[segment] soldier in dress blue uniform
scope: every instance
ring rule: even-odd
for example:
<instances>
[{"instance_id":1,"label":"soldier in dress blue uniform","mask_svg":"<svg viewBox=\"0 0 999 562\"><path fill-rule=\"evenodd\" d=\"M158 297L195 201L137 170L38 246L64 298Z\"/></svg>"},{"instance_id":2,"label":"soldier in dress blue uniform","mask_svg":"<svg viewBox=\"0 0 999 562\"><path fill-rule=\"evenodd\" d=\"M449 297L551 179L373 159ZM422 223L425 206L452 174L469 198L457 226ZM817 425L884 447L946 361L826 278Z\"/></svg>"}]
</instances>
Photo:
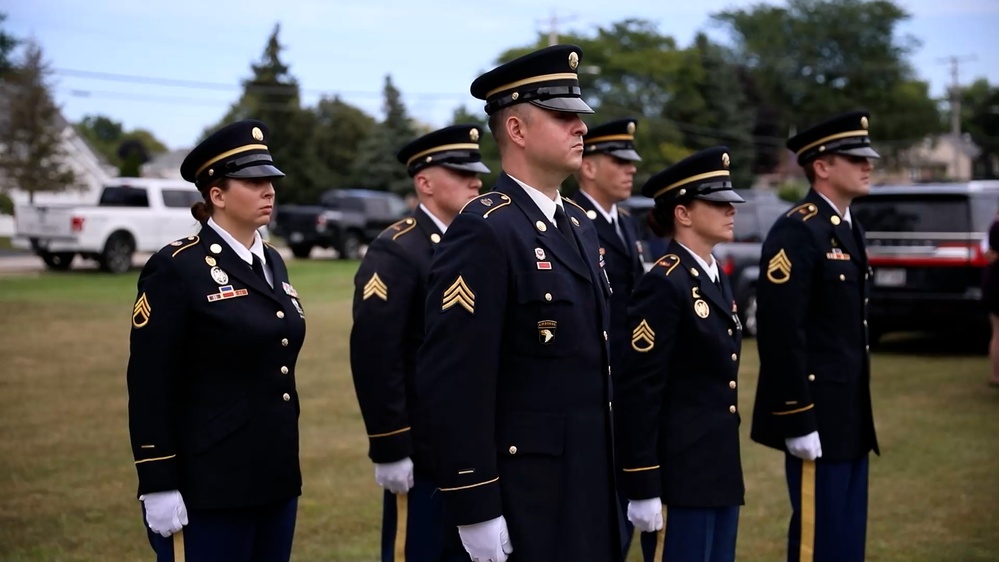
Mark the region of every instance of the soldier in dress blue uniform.
<instances>
[{"instance_id":1,"label":"soldier in dress blue uniform","mask_svg":"<svg viewBox=\"0 0 999 562\"><path fill-rule=\"evenodd\" d=\"M202 225L199 233L170 243L148 260L140 275L133 310L127 371L129 430L148 537L159 562L177 559L189 562L289 560L302 482L299 461L299 400L295 382L296 361L305 335L305 312L278 251L263 243L256 229L269 223L274 203L273 179L284 175L274 164L267 148L268 127L260 121L245 120L228 125L209 136L188 155L181 167L182 176L196 185L205 199L192 207L192 214Z\"/></svg>"},{"instance_id":2,"label":"soldier in dress blue uniform","mask_svg":"<svg viewBox=\"0 0 999 562\"><path fill-rule=\"evenodd\" d=\"M616 204L632 196L636 163L642 160L634 146L634 136L637 125L636 119L628 118L613 121L589 128L584 138L584 157L580 170L574 175L580 187L571 197L586 213L596 227L607 274L613 291L610 304L610 354L612 371L617 378L623 371L623 358L629 346L630 334L626 328L628 299L633 289L644 273L643 259L637 224L626 209L619 208ZM623 547L625 558L630 545L633 529L629 521L626 525L625 543ZM623 510L627 504L627 499L623 493L619 497Z\"/></svg>"},{"instance_id":3,"label":"soldier in dress blue uniform","mask_svg":"<svg viewBox=\"0 0 999 562\"><path fill-rule=\"evenodd\" d=\"M428 438L414 422L416 356L424 334L424 312L431 259L450 223L466 203L477 196L482 183L477 174L490 172L481 161L478 142L482 131L474 125L455 125L430 133L402 147L397 158L408 168L419 203L411 217L401 220L382 232L371 244L356 274L351 337L351 366L354 383L369 439L369 456L375 464L375 481L385 489L382 532L382 562L412 560L435 562L468 560L453 523L445 523L441 494L435 492L437 486L430 455Z\"/></svg>"},{"instance_id":4,"label":"soldier in dress blue uniform","mask_svg":"<svg viewBox=\"0 0 999 562\"><path fill-rule=\"evenodd\" d=\"M628 516L640 530L645 562L734 561L739 509L744 502L744 488L740 457L737 382L742 333L730 284L710 252L716 244L733 240L734 203L745 202L731 187L728 148L720 146L698 152L649 178L641 193L656 200L649 222L657 236L673 236L668 251L641 280L629 301L627 324L630 341L624 371L616 391L618 435L622 485L629 498ZM663 502L668 516L663 529Z\"/></svg>"},{"instance_id":5,"label":"soldier in dress blue uniform","mask_svg":"<svg viewBox=\"0 0 999 562\"><path fill-rule=\"evenodd\" d=\"M758 343L761 363L751 436L757 442L784 452L792 512L788 543L788 560L850 562L864 560L867 510L868 452L879 452L873 419L870 386L869 336L867 322L870 274L861 225L852 219L849 207L852 198L868 193L872 162L879 155L871 148L868 132L870 116L865 112L856 111L839 115L789 138L786 146L795 153L812 187L807 196L776 222L764 242L758 291Z\"/></svg>"},{"instance_id":6,"label":"soldier in dress blue uniform","mask_svg":"<svg viewBox=\"0 0 999 562\"><path fill-rule=\"evenodd\" d=\"M426 334L417 365L419 420L427 425L441 493L471 560L501 562L507 560L547 562L620 559L622 526L615 494L607 332L609 287L594 226L583 210L559 196L559 184L580 167L586 128L578 114L592 112L581 97L576 73L582 50L573 45L557 45L536 51L487 72L472 83L471 94L485 101L491 130L498 143L503 169L494 190L468 203L448 229L432 261L426 310Z\"/></svg>"}]
</instances>

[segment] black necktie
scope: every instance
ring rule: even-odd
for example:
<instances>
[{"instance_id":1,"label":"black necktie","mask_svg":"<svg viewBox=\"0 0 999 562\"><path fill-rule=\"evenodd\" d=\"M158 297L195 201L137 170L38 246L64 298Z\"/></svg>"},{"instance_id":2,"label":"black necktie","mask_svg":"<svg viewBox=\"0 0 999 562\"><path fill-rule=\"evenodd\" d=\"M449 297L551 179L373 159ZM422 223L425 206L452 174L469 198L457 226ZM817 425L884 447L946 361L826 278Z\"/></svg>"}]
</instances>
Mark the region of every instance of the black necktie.
<instances>
[{"instance_id":1,"label":"black necktie","mask_svg":"<svg viewBox=\"0 0 999 562\"><path fill-rule=\"evenodd\" d=\"M572 232L572 228L569 223L567 216L563 208L557 205L555 212L555 218L557 227L567 239L578 255L579 250L576 244L575 238Z\"/></svg>"},{"instance_id":2,"label":"black necktie","mask_svg":"<svg viewBox=\"0 0 999 562\"><path fill-rule=\"evenodd\" d=\"M264 272L262 260L256 254L252 254L252 266L251 266L254 271L263 281L269 285L266 276Z\"/></svg>"}]
</instances>

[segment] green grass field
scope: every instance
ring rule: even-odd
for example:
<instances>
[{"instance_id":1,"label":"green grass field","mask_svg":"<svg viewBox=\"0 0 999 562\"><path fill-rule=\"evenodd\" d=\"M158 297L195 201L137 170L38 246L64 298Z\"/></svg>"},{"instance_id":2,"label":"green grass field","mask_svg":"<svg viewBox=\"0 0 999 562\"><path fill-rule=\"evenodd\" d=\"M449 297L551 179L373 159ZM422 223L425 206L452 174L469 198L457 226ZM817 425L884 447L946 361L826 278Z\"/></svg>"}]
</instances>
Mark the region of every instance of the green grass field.
<instances>
[{"instance_id":1,"label":"green grass field","mask_svg":"<svg viewBox=\"0 0 999 562\"><path fill-rule=\"evenodd\" d=\"M125 373L128 333L137 272L121 276L81 271L0 277L0 432L0 561L133 561L154 559L143 532L127 433ZM927 339L903 338L887 343L873 356L875 412L884 457L872 457L868 559L874 561L990 561L999 559L999 391L986 388L987 357ZM298 385L302 396L301 445L305 485L300 507L294 554L296 561L377 561L381 499L366 452L366 439L349 375L348 340L353 272L357 263L317 260L291 262L291 277L305 304L309 331L298 367ZM788 510L780 454L748 442L748 432L757 366L755 341L746 341L740 378L747 499L740 521L739 561L781 561Z\"/></svg>"}]
</instances>

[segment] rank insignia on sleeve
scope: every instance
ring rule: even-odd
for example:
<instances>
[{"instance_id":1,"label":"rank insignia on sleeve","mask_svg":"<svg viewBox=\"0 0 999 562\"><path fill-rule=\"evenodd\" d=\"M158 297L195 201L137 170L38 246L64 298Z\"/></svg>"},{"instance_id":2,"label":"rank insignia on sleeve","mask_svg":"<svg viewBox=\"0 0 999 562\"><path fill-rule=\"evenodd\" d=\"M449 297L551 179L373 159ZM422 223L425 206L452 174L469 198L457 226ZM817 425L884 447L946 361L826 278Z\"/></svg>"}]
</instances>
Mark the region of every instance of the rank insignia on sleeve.
<instances>
[{"instance_id":1,"label":"rank insignia on sleeve","mask_svg":"<svg viewBox=\"0 0 999 562\"><path fill-rule=\"evenodd\" d=\"M557 324L557 322L553 320L544 320L538 322L539 342L546 345L554 339L554 334Z\"/></svg>"},{"instance_id":2,"label":"rank insignia on sleeve","mask_svg":"<svg viewBox=\"0 0 999 562\"><path fill-rule=\"evenodd\" d=\"M444 292L441 312L446 311L457 304L466 309L469 313L474 314L475 296L463 279L463 277L459 275L455 282Z\"/></svg>"},{"instance_id":3,"label":"rank insignia on sleeve","mask_svg":"<svg viewBox=\"0 0 999 562\"><path fill-rule=\"evenodd\" d=\"M650 351L654 346L654 339L655 335L647 321L643 319L638 326L634 329L631 342L633 349L642 353Z\"/></svg>"},{"instance_id":4,"label":"rank insignia on sleeve","mask_svg":"<svg viewBox=\"0 0 999 562\"><path fill-rule=\"evenodd\" d=\"M132 324L134 328L141 328L145 326L150 319L151 313L151 307L145 294L144 292L136 302L133 308Z\"/></svg>"},{"instance_id":5,"label":"rank insignia on sleeve","mask_svg":"<svg viewBox=\"0 0 999 562\"><path fill-rule=\"evenodd\" d=\"M792 265L784 250L782 249L768 262L767 276L768 280L775 284L782 284L787 282L790 278Z\"/></svg>"},{"instance_id":6,"label":"rank insignia on sleeve","mask_svg":"<svg viewBox=\"0 0 999 562\"><path fill-rule=\"evenodd\" d=\"M362 300L366 300L371 297L375 296L387 302L387 286L380 278L376 272L372 276L364 286L362 296Z\"/></svg>"}]
</instances>

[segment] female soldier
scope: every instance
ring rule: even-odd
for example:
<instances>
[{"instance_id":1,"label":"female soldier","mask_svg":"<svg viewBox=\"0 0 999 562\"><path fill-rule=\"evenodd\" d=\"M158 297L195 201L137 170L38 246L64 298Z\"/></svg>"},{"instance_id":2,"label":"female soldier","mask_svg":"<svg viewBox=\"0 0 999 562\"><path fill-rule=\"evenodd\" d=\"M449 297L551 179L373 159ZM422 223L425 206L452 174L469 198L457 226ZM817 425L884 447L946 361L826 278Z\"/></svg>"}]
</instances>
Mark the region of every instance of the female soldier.
<instances>
[{"instance_id":1,"label":"female soldier","mask_svg":"<svg viewBox=\"0 0 999 562\"><path fill-rule=\"evenodd\" d=\"M642 544L645 561L734 561L739 507L744 501L744 489L740 458L736 381L742 333L729 284L710 252L717 243L733 240L734 203L745 201L731 187L728 152L726 147L714 147L693 155L651 177L641 191L656 201L648 219L656 235L674 237L667 252L638 284L629 302L628 325L632 340L617 394L617 428L623 488L629 499L628 517L642 533ZM666 504L667 527L663 529L662 503Z\"/></svg>"},{"instance_id":2,"label":"female soldier","mask_svg":"<svg viewBox=\"0 0 999 562\"><path fill-rule=\"evenodd\" d=\"M181 166L182 177L196 184L205 201L192 206L192 214L202 225L199 233L171 243L150 258L140 274L133 312L127 378L129 398L129 427L147 533L160 562L186 555L187 562L289 560L301 486L298 450L299 403L294 380L296 360L305 335L304 313L279 252L263 244L256 230L269 222L274 202L272 179L285 175L274 166L266 144L267 127L259 121L245 120L226 126L209 137L189 154Z\"/></svg>"}]
</instances>

